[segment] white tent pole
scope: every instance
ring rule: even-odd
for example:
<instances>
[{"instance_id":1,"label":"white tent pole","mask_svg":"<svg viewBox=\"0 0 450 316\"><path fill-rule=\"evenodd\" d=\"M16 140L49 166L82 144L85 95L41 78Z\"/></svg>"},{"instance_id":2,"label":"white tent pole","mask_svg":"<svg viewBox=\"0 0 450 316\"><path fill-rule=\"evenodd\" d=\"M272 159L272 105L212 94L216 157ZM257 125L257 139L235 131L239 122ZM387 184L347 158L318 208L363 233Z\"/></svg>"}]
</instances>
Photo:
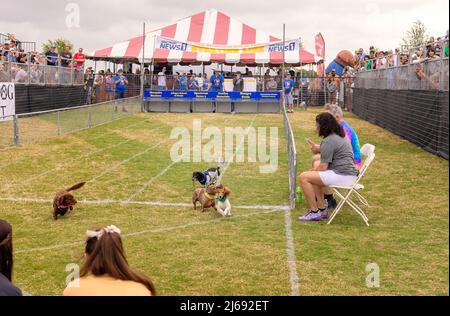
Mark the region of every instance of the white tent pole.
<instances>
[{"instance_id":1,"label":"white tent pole","mask_svg":"<svg viewBox=\"0 0 450 316\"><path fill-rule=\"evenodd\" d=\"M298 108L300 104L300 100L303 100L303 88L302 83L303 77L302 60L302 51L301 38L299 38L299 42L300 48L299 46L300 52L300 77L299 92L297 98L297 106Z\"/></svg>"},{"instance_id":2,"label":"white tent pole","mask_svg":"<svg viewBox=\"0 0 450 316\"><path fill-rule=\"evenodd\" d=\"M282 55L283 59L282 64L282 76L281 80L282 94L283 101L284 103L285 97L284 81L285 79L285 24L283 24L283 38Z\"/></svg>"},{"instance_id":3,"label":"white tent pole","mask_svg":"<svg viewBox=\"0 0 450 316\"><path fill-rule=\"evenodd\" d=\"M262 67L264 75L263 82L263 90L261 91L265 92L266 86L265 88L266 83L265 80L265 65L263 62Z\"/></svg>"},{"instance_id":4,"label":"white tent pole","mask_svg":"<svg viewBox=\"0 0 450 316\"><path fill-rule=\"evenodd\" d=\"M144 93L144 83L145 77L144 73L145 63L145 50L146 32L146 25L144 21L143 26L143 44L142 53L141 72L141 81L140 94L143 99Z\"/></svg>"},{"instance_id":5,"label":"white tent pole","mask_svg":"<svg viewBox=\"0 0 450 316\"><path fill-rule=\"evenodd\" d=\"M150 82L150 90L153 90L153 78L155 65L154 64L154 55L155 51L156 37L157 36L153 35L153 41L154 39L153 48L152 59L151 63Z\"/></svg>"}]
</instances>

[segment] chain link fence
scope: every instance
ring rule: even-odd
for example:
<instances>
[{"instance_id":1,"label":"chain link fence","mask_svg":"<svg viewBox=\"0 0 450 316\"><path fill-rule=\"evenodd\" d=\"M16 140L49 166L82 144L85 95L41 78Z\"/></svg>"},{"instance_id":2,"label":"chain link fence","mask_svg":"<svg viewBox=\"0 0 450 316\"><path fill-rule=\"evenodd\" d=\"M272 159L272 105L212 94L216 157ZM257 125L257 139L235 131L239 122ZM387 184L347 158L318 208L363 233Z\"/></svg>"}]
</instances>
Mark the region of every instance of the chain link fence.
<instances>
[{"instance_id":1,"label":"chain link fence","mask_svg":"<svg viewBox=\"0 0 450 316\"><path fill-rule=\"evenodd\" d=\"M285 131L287 143L288 163L288 168L289 190L289 195L290 205L291 209L295 209L297 201L296 191L297 185L297 152L295 140L293 130L286 109L285 101L283 101L283 114Z\"/></svg>"},{"instance_id":2,"label":"chain link fence","mask_svg":"<svg viewBox=\"0 0 450 316\"><path fill-rule=\"evenodd\" d=\"M361 72L357 73L355 79L355 88L364 89L378 89L401 90L433 90L448 91L449 75L449 58L441 58L443 59L425 60L419 62L392 68Z\"/></svg>"},{"instance_id":3,"label":"chain link fence","mask_svg":"<svg viewBox=\"0 0 450 316\"><path fill-rule=\"evenodd\" d=\"M140 97L133 97L124 99L105 102L99 104L45 111L31 113L19 114L7 117L0 117L0 148L5 148L17 145L28 144L46 139L71 133L94 127L114 121L140 112L142 103Z\"/></svg>"},{"instance_id":4,"label":"chain link fence","mask_svg":"<svg viewBox=\"0 0 450 316\"><path fill-rule=\"evenodd\" d=\"M432 153L448 160L449 156L449 69L448 58L427 60L393 68L362 72L356 74L353 92L353 112L360 117L372 123L380 126Z\"/></svg>"}]
</instances>

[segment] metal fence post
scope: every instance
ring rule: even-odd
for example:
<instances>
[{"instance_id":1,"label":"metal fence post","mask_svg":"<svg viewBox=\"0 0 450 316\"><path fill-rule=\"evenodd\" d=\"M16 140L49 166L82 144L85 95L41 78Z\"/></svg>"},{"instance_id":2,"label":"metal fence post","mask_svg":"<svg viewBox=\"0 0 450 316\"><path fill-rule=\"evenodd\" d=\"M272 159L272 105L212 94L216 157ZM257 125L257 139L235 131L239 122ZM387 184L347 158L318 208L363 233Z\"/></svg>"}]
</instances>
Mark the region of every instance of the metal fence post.
<instances>
[{"instance_id":1,"label":"metal fence post","mask_svg":"<svg viewBox=\"0 0 450 316\"><path fill-rule=\"evenodd\" d=\"M445 76L444 67L444 48L441 49L440 64L440 68L439 85L439 89L440 91L444 91L444 74Z\"/></svg>"},{"instance_id":2,"label":"metal fence post","mask_svg":"<svg viewBox=\"0 0 450 316\"><path fill-rule=\"evenodd\" d=\"M47 73L47 58L46 56L44 60L45 60L43 67L44 68L43 73L44 82L43 83L45 86L48 82L47 77L48 76Z\"/></svg>"},{"instance_id":3,"label":"metal fence post","mask_svg":"<svg viewBox=\"0 0 450 316\"><path fill-rule=\"evenodd\" d=\"M15 115L13 120L14 124L14 145L16 145L16 146L20 144L19 126L18 116L17 114Z\"/></svg>"},{"instance_id":4,"label":"metal fence post","mask_svg":"<svg viewBox=\"0 0 450 316\"><path fill-rule=\"evenodd\" d=\"M61 134L60 118L60 111L58 111L57 114L57 135L60 136Z\"/></svg>"},{"instance_id":5,"label":"metal fence post","mask_svg":"<svg viewBox=\"0 0 450 316\"><path fill-rule=\"evenodd\" d=\"M31 53L28 52L27 55L27 68L28 78L27 77L28 86L31 82L31 63L30 59L31 57Z\"/></svg>"},{"instance_id":6,"label":"metal fence post","mask_svg":"<svg viewBox=\"0 0 450 316\"><path fill-rule=\"evenodd\" d=\"M71 60L70 58L71 70L70 69L71 73L70 78L71 76L70 83L72 85L74 85L75 80L74 79L74 61L73 56Z\"/></svg>"},{"instance_id":7,"label":"metal fence post","mask_svg":"<svg viewBox=\"0 0 450 316\"><path fill-rule=\"evenodd\" d=\"M92 106L91 104L88 108L88 128L92 128Z\"/></svg>"}]
</instances>

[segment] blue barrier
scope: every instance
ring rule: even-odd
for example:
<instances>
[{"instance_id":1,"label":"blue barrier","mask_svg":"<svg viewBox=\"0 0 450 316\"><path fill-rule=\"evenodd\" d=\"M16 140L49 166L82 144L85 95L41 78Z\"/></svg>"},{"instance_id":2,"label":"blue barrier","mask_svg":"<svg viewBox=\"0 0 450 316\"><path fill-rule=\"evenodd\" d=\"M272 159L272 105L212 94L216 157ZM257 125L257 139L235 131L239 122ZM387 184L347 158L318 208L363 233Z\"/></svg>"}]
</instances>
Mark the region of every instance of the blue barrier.
<instances>
[{"instance_id":1,"label":"blue barrier","mask_svg":"<svg viewBox=\"0 0 450 316\"><path fill-rule=\"evenodd\" d=\"M278 91L268 92L224 92L202 91L157 91L145 90L144 95L144 101L174 101L178 100L189 101L202 101L247 102L279 102L282 94Z\"/></svg>"}]
</instances>

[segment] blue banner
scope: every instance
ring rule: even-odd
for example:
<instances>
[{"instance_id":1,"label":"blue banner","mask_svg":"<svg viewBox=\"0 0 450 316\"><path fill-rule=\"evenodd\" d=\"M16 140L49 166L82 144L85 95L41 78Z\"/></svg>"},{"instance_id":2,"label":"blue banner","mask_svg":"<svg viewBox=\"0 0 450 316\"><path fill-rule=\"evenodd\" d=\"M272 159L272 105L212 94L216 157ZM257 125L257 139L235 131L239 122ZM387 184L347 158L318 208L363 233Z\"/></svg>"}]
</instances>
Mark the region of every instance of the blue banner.
<instances>
[{"instance_id":1,"label":"blue banner","mask_svg":"<svg viewBox=\"0 0 450 316\"><path fill-rule=\"evenodd\" d=\"M282 94L278 91L266 92L224 92L202 91L157 91L145 90L144 97L144 101L159 100L164 100L168 101L176 99L189 100L195 100L202 101L200 100L226 101L240 102L251 101L279 102Z\"/></svg>"}]
</instances>

